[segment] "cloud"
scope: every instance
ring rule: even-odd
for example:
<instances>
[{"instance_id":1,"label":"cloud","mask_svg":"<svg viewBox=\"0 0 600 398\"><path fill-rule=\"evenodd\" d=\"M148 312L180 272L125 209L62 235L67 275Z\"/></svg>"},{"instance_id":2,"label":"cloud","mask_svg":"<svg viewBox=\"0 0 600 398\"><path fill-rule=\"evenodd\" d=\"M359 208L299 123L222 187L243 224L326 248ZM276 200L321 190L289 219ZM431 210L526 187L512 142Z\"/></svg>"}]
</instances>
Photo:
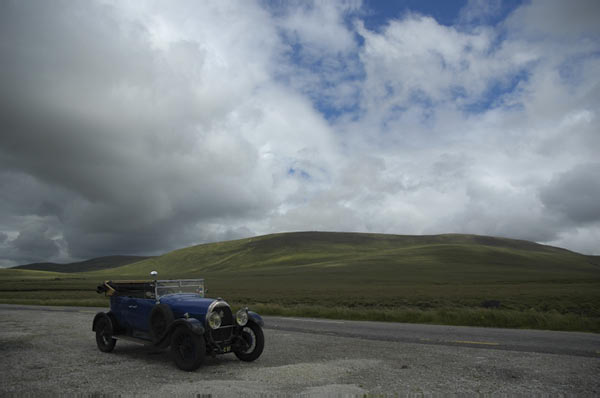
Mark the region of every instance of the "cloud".
<instances>
[{"instance_id":1,"label":"cloud","mask_svg":"<svg viewBox=\"0 0 600 398\"><path fill-rule=\"evenodd\" d=\"M60 215L64 236L74 257L87 257L108 252L155 252L197 242L200 236L214 236L201 225L228 219L242 223L245 217L263 217L272 206L272 171L262 157L271 154L283 171L297 153L311 147L306 138L326 151L327 127L311 110L309 102L264 79L269 75L272 28L248 17L265 18L265 13L250 3L246 9L216 5L210 11L222 20L211 20L200 5L186 4L194 16L205 16L205 20L171 36L163 32L166 23L175 31L177 22L186 27L185 15L162 15L157 28L155 19L134 19L130 12L109 4L39 5L12 3L5 6L3 59L10 60L0 77L3 91L13 93L2 101L3 128L1 158L7 180L33 180L22 195L11 185L4 199L8 206L18 206L23 217L45 211ZM218 36L224 18L231 20L233 26L245 25L254 32L244 40L234 31ZM48 193L43 202L36 199L36 189ZM244 225L224 229L224 237ZM23 196L27 205L18 203ZM34 23L43 13L44 19Z\"/></svg>"},{"instance_id":2,"label":"cloud","mask_svg":"<svg viewBox=\"0 0 600 398\"><path fill-rule=\"evenodd\" d=\"M577 225L578 224L595 223L600 221L600 182L600 163L592 163L579 165L568 171L555 175L547 185L541 188L540 196L543 203L549 210L562 215Z\"/></svg>"},{"instance_id":3,"label":"cloud","mask_svg":"<svg viewBox=\"0 0 600 398\"><path fill-rule=\"evenodd\" d=\"M367 29L361 19L364 6L357 2L180 2L175 8L158 1L128 3L111 1L77 3L59 1L52 3L5 2L0 13L0 88L4 94L0 99L0 256L3 266L25 261L80 259L109 254L155 254L197 243L292 230L337 230L417 234L455 232L495 234L566 245L589 253L598 251L591 238L600 227L594 203L598 202L597 182L598 112L600 104L599 32L591 16L599 14L595 3L529 2L508 14L503 4L471 2L463 10L459 25L447 26L420 12L407 13L374 29Z\"/></svg>"},{"instance_id":4,"label":"cloud","mask_svg":"<svg viewBox=\"0 0 600 398\"><path fill-rule=\"evenodd\" d=\"M573 38L579 39L583 38L596 40L600 32L600 28L597 23L597 18L600 13L600 4L594 0L578 0L567 3L559 0L551 0L545 1L537 0L516 9L507 21L508 28L514 33L531 38L548 41L558 40L571 42Z\"/></svg>"},{"instance_id":5,"label":"cloud","mask_svg":"<svg viewBox=\"0 0 600 398\"><path fill-rule=\"evenodd\" d=\"M306 2L294 2L288 3L278 10L279 18L278 25L285 37L287 42L301 46L302 56L321 59L324 53L338 52L343 53L355 50L355 41L352 32L346 24L347 17L357 13L360 7L360 1L325 2L321 1L308 1Z\"/></svg>"},{"instance_id":6,"label":"cloud","mask_svg":"<svg viewBox=\"0 0 600 398\"><path fill-rule=\"evenodd\" d=\"M40 259L53 257L59 254L59 247L49 235L47 226L38 224L30 224L20 232L17 238L11 241L11 244L18 253L35 253Z\"/></svg>"},{"instance_id":7,"label":"cloud","mask_svg":"<svg viewBox=\"0 0 600 398\"><path fill-rule=\"evenodd\" d=\"M547 242L547 244L553 245L559 247L567 248L573 251L583 253L593 253L598 254L598 252L592 249L597 246L600 239L600 226L596 225L589 225L585 227L578 227L566 229L560 233L556 239Z\"/></svg>"},{"instance_id":8,"label":"cloud","mask_svg":"<svg viewBox=\"0 0 600 398\"><path fill-rule=\"evenodd\" d=\"M486 23L500 12L502 7L502 2L499 0L468 0L466 5L461 10L459 18L462 23L473 24L479 24Z\"/></svg>"},{"instance_id":9,"label":"cloud","mask_svg":"<svg viewBox=\"0 0 600 398\"><path fill-rule=\"evenodd\" d=\"M42 218L32 218L21 225L20 231L14 239L10 239L8 235L4 234L0 238L0 247L3 253L7 253L6 257L22 263L43 262L50 258L59 258L61 254L61 246L65 244L56 233L57 231L53 228L52 221Z\"/></svg>"},{"instance_id":10,"label":"cloud","mask_svg":"<svg viewBox=\"0 0 600 398\"><path fill-rule=\"evenodd\" d=\"M367 71L363 105L367 110L371 108L382 109L394 115L413 108L421 108L423 114L438 106L448 104L465 112L484 100L486 106L495 101L502 105L501 95L513 89L515 85L526 77L526 71L537 60L536 56L510 42L497 47L497 33L489 28L481 28L469 33L439 24L430 16L410 15L404 19L390 22L383 33L370 32L360 25L358 30L366 42L360 54Z\"/></svg>"}]
</instances>

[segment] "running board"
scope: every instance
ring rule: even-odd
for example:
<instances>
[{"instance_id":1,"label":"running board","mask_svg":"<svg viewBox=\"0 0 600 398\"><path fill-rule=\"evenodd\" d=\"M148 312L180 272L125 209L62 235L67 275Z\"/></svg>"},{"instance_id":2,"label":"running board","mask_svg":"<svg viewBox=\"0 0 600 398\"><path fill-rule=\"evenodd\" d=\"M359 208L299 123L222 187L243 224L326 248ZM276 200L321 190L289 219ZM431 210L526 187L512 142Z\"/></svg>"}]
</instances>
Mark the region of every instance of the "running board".
<instances>
[{"instance_id":1,"label":"running board","mask_svg":"<svg viewBox=\"0 0 600 398\"><path fill-rule=\"evenodd\" d=\"M129 341L143 345L154 345L152 341L147 340L129 336L125 335L113 335L112 337L118 340L124 340Z\"/></svg>"}]
</instances>

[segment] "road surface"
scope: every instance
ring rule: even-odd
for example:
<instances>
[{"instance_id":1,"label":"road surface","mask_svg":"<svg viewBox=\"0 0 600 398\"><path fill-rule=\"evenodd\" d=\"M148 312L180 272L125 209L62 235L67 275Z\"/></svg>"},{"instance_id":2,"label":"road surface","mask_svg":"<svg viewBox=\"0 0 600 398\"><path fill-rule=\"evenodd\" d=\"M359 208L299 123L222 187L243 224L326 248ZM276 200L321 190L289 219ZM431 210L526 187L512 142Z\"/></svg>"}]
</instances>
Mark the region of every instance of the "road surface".
<instances>
[{"instance_id":1,"label":"road surface","mask_svg":"<svg viewBox=\"0 0 600 398\"><path fill-rule=\"evenodd\" d=\"M91 327L92 316L101 309L78 307L52 307L0 305L0 395L105 394L163 396L167 394L193 395L208 394L215 396L259 395L267 393L312 396L380 394L446 394L450 393L505 394L559 394L600 395L600 335L595 334L417 325L408 324L266 317L266 346L263 355L254 363L241 363L232 354L208 359L202 368L191 373L178 370L171 361L167 352L120 340L113 353L105 354L97 350Z\"/></svg>"},{"instance_id":2,"label":"road surface","mask_svg":"<svg viewBox=\"0 0 600 398\"><path fill-rule=\"evenodd\" d=\"M398 323L347 321L301 318L265 317L268 328L285 331L292 331L385 341L408 343L427 344L451 346L462 346L526 352L568 355L600 358L600 335L588 333L565 332L472 327L462 327Z\"/></svg>"}]
</instances>

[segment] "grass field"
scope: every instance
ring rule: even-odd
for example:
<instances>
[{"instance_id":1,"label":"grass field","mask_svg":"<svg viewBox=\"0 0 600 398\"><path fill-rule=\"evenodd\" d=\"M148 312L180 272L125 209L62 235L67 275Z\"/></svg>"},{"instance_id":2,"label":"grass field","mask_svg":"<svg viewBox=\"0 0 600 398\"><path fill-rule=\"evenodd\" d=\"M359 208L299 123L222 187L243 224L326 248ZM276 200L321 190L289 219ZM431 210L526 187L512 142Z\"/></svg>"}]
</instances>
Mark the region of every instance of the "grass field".
<instances>
[{"instance_id":1,"label":"grass field","mask_svg":"<svg viewBox=\"0 0 600 398\"><path fill-rule=\"evenodd\" d=\"M195 246L113 269L72 274L19 270L0 270L0 302L67 305L107 305L107 300L94 292L95 286L104 279L147 278L150 270L157 270L161 279L185 277L205 277L210 297L224 297L233 305L246 305L265 314L464 325L587 331L600 332L600 262L598 258L524 241L468 235L411 236L333 233L294 233L271 235L235 241ZM483 308L482 303L492 300L500 303L499 308Z\"/></svg>"}]
</instances>

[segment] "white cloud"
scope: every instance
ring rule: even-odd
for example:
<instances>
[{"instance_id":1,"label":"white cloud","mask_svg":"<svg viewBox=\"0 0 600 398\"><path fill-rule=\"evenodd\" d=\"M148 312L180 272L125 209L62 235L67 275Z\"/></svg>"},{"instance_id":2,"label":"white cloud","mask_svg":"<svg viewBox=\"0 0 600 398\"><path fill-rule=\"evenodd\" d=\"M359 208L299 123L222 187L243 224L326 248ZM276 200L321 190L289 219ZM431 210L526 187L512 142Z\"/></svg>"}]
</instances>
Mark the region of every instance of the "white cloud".
<instances>
[{"instance_id":1,"label":"white cloud","mask_svg":"<svg viewBox=\"0 0 600 398\"><path fill-rule=\"evenodd\" d=\"M538 58L535 53L517 43L506 43L496 48L497 33L489 28L480 28L472 32L466 32L438 24L433 18L419 15L410 15L404 19L390 22L383 33L370 32L359 24L358 31L365 39L364 49L360 53L367 72L364 101L366 107L402 108L419 105L428 106L436 106L444 102L450 102L460 108L479 101L489 95L488 90L494 85L509 85L516 75ZM375 103L367 103L368 99Z\"/></svg>"},{"instance_id":2,"label":"white cloud","mask_svg":"<svg viewBox=\"0 0 600 398\"><path fill-rule=\"evenodd\" d=\"M301 3L290 3L278 23L288 41L304 47L302 55L310 58L314 61L321 59L324 53L343 53L355 50L355 43L352 32L348 29L344 20L346 15L354 13L360 8L360 1L344 1L340 2L320 1L309 1Z\"/></svg>"},{"instance_id":3,"label":"white cloud","mask_svg":"<svg viewBox=\"0 0 600 398\"><path fill-rule=\"evenodd\" d=\"M496 26L476 25L498 11L472 1L462 17L470 26L443 26L430 17L412 13L377 30L369 30L361 23L360 3L287 3L275 10L260 2L179 2L176 8L159 1L102 3L10 3L0 28L4 67L0 73L0 90L11 94L0 99L0 110L6 127L1 136L0 245L3 264L46 256L48 260L121 253L155 254L194 243L289 230L340 230L415 234L454 232L494 234L563 244L587 252L598 252L593 239L599 227L595 217L578 217L577 195L590 195L593 204L597 193L582 182L591 178L583 165L595 163L599 142L600 68L598 29L589 16L597 14L594 2L578 2L568 11L562 2L524 4ZM21 249L34 241L40 244L28 258Z\"/></svg>"}]
</instances>

